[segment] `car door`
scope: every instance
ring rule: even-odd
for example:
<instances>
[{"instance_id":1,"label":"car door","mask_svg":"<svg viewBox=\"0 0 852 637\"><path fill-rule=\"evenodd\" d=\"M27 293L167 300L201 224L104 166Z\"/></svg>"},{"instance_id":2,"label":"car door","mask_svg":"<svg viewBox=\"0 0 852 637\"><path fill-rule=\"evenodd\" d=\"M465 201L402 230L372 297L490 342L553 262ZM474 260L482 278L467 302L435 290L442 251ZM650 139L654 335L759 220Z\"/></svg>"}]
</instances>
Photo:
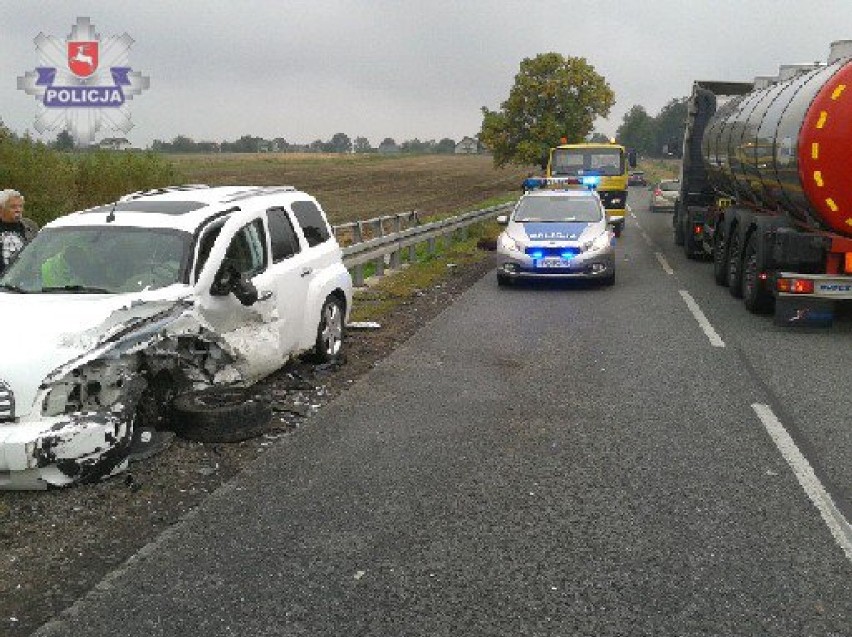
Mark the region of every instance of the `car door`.
<instances>
[{"instance_id":1,"label":"car door","mask_svg":"<svg viewBox=\"0 0 852 637\"><path fill-rule=\"evenodd\" d=\"M216 333L220 335L237 358L236 365L245 380L253 381L279 368L286 360L281 340L281 318L278 311L278 289L275 282L275 274L270 267L266 229L262 216L239 213L229 218L223 225L209 227L200 236L197 249L198 277L196 288L197 306L201 315ZM229 270L252 284L257 289L257 300L247 305L240 301L233 292L220 285L224 270Z\"/></svg>"},{"instance_id":2,"label":"car door","mask_svg":"<svg viewBox=\"0 0 852 637\"><path fill-rule=\"evenodd\" d=\"M271 285L275 291L279 318L281 350L285 356L296 353L300 347L300 338L305 328L305 305L314 268L311 251L307 249L305 241L298 233L291 212L285 205L268 208L266 212L270 243L271 261L270 269L271 276Z\"/></svg>"}]
</instances>

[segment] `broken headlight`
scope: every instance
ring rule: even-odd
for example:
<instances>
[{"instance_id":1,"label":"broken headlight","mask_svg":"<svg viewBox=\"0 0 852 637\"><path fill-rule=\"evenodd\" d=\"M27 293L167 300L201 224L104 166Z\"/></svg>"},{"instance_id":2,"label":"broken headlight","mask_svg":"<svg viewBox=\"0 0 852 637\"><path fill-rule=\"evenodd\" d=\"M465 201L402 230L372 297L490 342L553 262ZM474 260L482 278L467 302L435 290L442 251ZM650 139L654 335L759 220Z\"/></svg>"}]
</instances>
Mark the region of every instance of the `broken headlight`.
<instances>
[{"instance_id":1,"label":"broken headlight","mask_svg":"<svg viewBox=\"0 0 852 637\"><path fill-rule=\"evenodd\" d=\"M94 361L71 371L63 377L50 384L42 405L42 416L51 416L84 411L100 411L122 407L127 390L128 381L137 373L136 360L132 359L102 360Z\"/></svg>"}]
</instances>

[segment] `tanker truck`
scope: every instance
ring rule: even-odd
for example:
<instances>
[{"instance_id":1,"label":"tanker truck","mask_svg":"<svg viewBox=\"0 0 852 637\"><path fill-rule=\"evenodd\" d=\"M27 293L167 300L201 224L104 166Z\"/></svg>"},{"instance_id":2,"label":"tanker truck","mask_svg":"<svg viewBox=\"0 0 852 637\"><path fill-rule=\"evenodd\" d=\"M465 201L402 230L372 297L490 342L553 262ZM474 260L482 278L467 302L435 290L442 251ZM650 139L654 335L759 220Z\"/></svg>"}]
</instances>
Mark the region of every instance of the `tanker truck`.
<instances>
[{"instance_id":1,"label":"tanker truck","mask_svg":"<svg viewBox=\"0 0 852 637\"><path fill-rule=\"evenodd\" d=\"M832 323L837 302L852 301L852 41L833 42L828 62L781 66L777 77L756 77L754 82L695 82L689 102L680 179L680 191L673 217L675 243L682 246L687 257L712 259L715 281L743 300L748 310L757 314L774 311L776 324L826 326Z\"/></svg>"}]
</instances>

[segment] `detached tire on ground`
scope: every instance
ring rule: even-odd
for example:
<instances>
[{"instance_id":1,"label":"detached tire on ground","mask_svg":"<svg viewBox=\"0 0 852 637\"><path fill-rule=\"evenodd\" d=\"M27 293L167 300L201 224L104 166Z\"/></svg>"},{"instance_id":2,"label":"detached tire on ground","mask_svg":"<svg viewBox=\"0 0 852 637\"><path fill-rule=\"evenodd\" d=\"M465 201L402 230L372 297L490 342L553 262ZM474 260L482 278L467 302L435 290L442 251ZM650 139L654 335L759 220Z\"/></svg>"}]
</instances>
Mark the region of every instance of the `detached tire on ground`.
<instances>
[{"instance_id":1,"label":"detached tire on ground","mask_svg":"<svg viewBox=\"0 0 852 637\"><path fill-rule=\"evenodd\" d=\"M214 387L205 390L181 394L173 402L176 433L185 439L202 442L239 442L259 436L267 430L272 417L271 401L253 388L231 387Z\"/></svg>"}]
</instances>

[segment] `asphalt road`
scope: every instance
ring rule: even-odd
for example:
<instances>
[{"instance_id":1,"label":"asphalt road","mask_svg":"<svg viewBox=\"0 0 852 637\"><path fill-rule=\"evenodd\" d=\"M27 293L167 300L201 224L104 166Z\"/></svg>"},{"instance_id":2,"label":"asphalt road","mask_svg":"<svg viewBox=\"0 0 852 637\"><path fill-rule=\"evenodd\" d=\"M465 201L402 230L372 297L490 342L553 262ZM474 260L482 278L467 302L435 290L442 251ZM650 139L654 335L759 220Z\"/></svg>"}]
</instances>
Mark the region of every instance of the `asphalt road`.
<instances>
[{"instance_id":1,"label":"asphalt road","mask_svg":"<svg viewBox=\"0 0 852 637\"><path fill-rule=\"evenodd\" d=\"M671 242L670 214L648 214L645 190L631 194L635 214L618 246L618 281L615 287L537 286L500 290L492 273L300 430L267 452L259 463L220 491L38 635L300 635L322 636L673 635L852 636L852 554L848 525L852 495L850 403L852 319L845 319L828 333L793 333L773 327L770 318L753 316L712 281L709 264L687 261Z\"/></svg>"}]
</instances>

